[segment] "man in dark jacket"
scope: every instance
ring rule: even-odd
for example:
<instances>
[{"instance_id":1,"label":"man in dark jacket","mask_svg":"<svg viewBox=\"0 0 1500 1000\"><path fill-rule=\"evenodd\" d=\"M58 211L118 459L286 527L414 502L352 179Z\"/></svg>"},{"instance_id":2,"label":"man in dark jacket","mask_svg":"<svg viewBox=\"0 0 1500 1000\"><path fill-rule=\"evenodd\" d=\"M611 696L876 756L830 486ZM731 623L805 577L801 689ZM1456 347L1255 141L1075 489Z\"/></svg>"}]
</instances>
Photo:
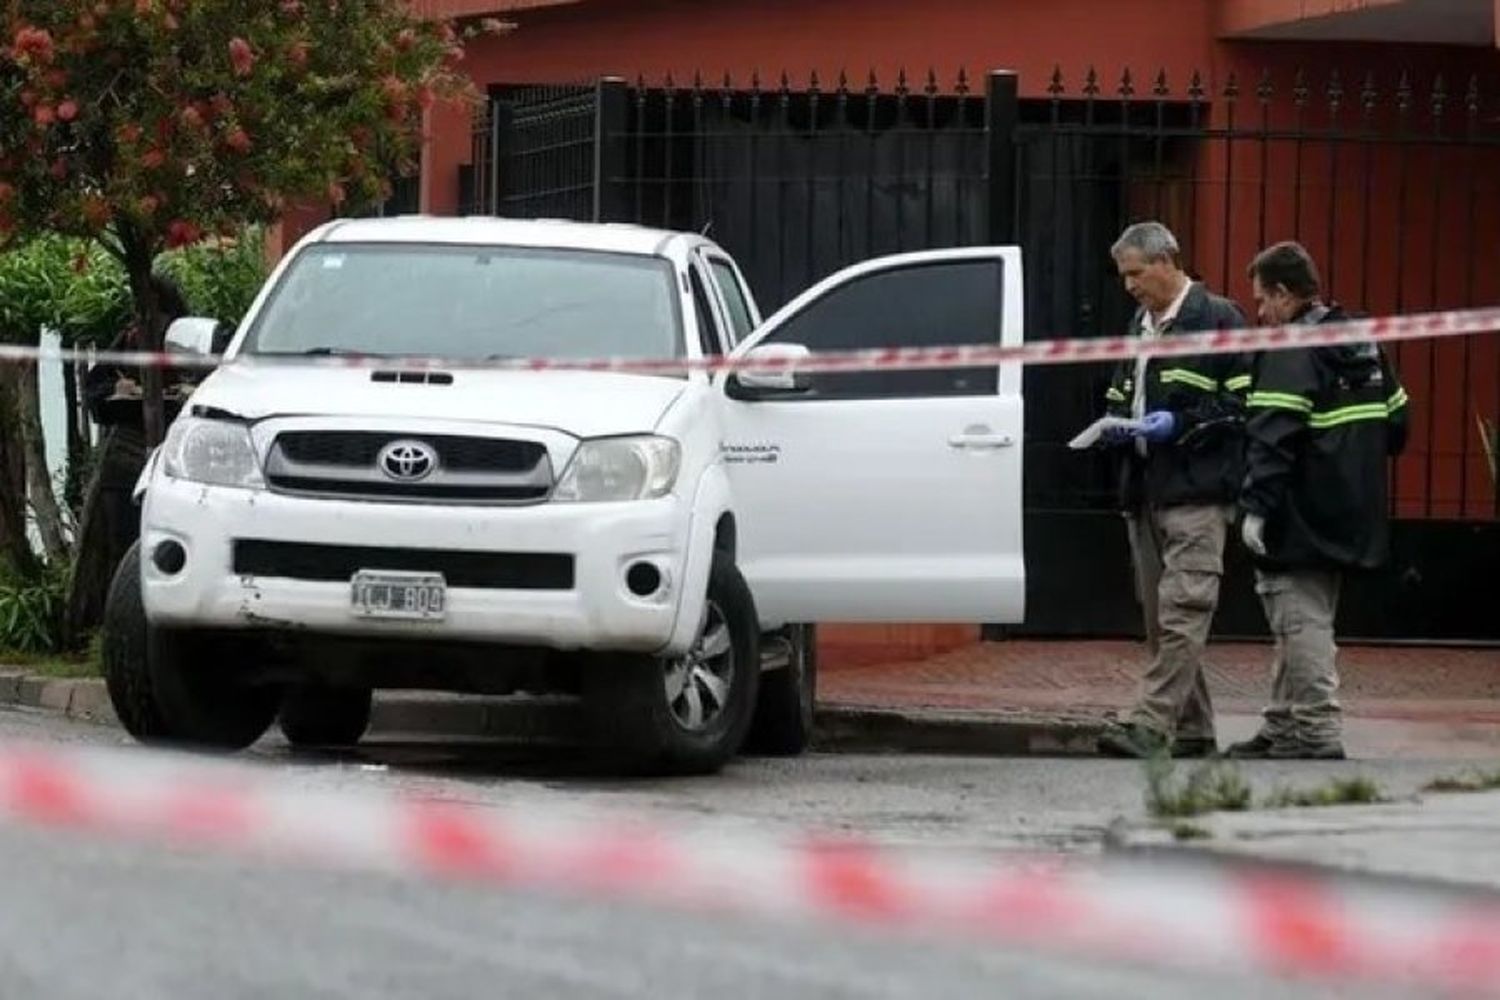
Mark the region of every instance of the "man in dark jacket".
<instances>
[{"instance_id":1,"label":"man in dark jacket","mask_svg":"<svg viewBox=\"0 0 1500 1000\"><path fill-rule=\"evenodd\" d=\"M1137 704L1124 724L1112 728L1099 739L1099 752L1112 756L1148 756L1168 749L1174 756L1205 756L1217 750L1212 706L1202 663L1223 574L1223 550L1242 473L1243 395L1250 383L1247 360L1238 354L1139 359L1119 366L1106 395L1107 413L1136 420L1140 429L1113 434L1110 443L1119 454L1121 507L1125 514L1151 662L1144 675ZM1157 222L1129 226L1112 250L1120 277L1140 306L1132 322L1131 334L1144 338L1243 327L1244 317L1234 304L1192 281L1179 265L1180 250L1173 233Z\"/></svg>"},{"instance_id":2,"label":"man in dark jacket","mask_svg":"<svg viewBox=\"0 0 1500 1000\"><path fill-rule=\"evenodd\" d=\"M1247 472L1241 498L1243 540L1257 560L1257 586L1277 648L1273 692L1259 733L1229 749L1234 758L1343 759L1334 625L1343 575L1348 571L1376 569L1388 559L1388 460L1402 449L1406 439L1407 395L1377 344L1353 343L1335 346L1265 352L1257 357L1249 402ZM1268 324L1337 322L1348 318L1338 306L1323 304L1317 267L1303 246L1291 242L1274 245L1257 256L1250 269L1260 320Z\"/></svg>"}]
</instances>

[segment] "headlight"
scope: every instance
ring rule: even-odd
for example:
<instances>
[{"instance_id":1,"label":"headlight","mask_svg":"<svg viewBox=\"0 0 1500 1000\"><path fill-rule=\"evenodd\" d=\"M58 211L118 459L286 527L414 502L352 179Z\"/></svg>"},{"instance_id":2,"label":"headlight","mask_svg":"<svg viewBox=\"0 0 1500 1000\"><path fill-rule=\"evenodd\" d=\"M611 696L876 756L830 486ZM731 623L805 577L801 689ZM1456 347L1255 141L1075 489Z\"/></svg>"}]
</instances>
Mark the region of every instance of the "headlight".
<instances>
[{"instance_id":1,"label":"headlight","mask_svg":"<svg viewBox=\"0 0 1500 1000\"><path fill-rule=\"evenodd\" d=\"M265 484L256 456L248 428L243 424L183 416L173 424L163 445L164 471L171 477L204 484L261 490Z\"/></svg>"},{"instance_id":2,"label":"headlight","mask_svg":"<svg viewBox=\"0 0 1500 1000\"><path fill-rule=\"evenodd\" d=\"M597 502L654 499L664 496L673 489L680 465L680 446L674 439L652 436L587 440L578 447L554 493L554 499L563 502Z\"/></svg>"}]
</instances>

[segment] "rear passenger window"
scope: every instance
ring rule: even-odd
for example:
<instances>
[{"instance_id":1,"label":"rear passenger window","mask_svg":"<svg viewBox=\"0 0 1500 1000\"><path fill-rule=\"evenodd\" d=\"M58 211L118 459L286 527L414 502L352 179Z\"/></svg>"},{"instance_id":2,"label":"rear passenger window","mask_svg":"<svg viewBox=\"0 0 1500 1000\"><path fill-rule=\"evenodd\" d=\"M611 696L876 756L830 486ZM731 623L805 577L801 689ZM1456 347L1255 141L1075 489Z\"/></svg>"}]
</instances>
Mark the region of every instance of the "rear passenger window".
<instances>
[{"instance_id":1,"label":"rear passenger window","mask_svg":"<svg viewBox=\"0 0 1500 1000\"><path fill-rule=\"evenodd\" d=\"M746 293L733 267L726 261L716 258L710 258L709 262L716 281L724 297L729 313L734 343L738 343L752 332L754 324Z\"/></svg>"}]
</instances>

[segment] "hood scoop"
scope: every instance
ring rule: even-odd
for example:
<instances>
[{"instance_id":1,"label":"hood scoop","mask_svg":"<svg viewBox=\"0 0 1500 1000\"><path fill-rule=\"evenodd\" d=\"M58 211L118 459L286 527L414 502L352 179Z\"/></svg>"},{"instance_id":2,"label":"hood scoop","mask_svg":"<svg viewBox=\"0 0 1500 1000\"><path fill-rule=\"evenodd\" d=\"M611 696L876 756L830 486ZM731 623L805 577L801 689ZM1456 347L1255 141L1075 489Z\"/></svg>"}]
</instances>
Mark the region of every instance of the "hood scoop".
<instances>
[{"instance_id":1,"label":"hood scoop","mask_svg":"<svg viewBox=\"0 0 1500 1000\"><path fill-rule=\"evenodd\" d=\"M371 381L378 383L422 384L437 385L453 385L454 377L451 373L438 371L405 371L377 370L371 373Z\"/></svg>"}]
</instances>

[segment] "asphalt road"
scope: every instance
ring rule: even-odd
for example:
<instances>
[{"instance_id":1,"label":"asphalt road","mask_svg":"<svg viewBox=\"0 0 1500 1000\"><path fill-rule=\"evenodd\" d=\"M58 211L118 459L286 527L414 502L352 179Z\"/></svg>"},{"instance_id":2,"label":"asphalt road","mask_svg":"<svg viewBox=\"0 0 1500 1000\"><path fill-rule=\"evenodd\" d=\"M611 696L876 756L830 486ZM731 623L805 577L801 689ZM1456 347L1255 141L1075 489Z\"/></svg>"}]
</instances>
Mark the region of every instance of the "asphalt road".
<instances>
[{"instance_id":1,"label":"asphalt road","mask_svg":"<svg viewBox=\"0 0 1500 1000\"><path fill-rule=\"evenodd\" d=\"M952 940L921 940L802 924L716 917L624 904L548 897L361 873L312 869L0 827L0 995L6 998L315 997L877 997L944 996L1068 997L1329 995L1279 982L1139 968ZM269 741L248 756L312 788L399 787L477 803L591 802L733 826L848 829L922 849L961 847L1096 852L1113 817L1140 813L1140 768L1123 762L818 755L795 761L745 761L714 778L674 781L613 779L599 762L564 752L386 743L340 758L297 756ZM80 725L39 713L0 711L0 739L116 745L131 752L117 731ZM1407 760L1386 765L1278 765L1255 772L1266 785L1331 773L1371 773L1395 793L1410 790L1444 767Z\"/></svg>"}]
</instances>

